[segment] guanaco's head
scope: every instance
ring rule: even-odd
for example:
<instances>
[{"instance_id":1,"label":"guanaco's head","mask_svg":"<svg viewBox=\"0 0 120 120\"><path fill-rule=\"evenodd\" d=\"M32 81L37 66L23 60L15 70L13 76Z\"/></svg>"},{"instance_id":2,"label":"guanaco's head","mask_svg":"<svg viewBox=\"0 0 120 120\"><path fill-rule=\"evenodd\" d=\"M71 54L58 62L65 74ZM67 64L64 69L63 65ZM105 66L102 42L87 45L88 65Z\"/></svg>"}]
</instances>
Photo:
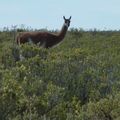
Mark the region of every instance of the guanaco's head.
<instances>
[{"instance_id":1,"label":"guanaco's head","mask_svg":"<svg viewBox=\"0 0 120 120\"><path fill-rule=\"evenodd\" d=\"M69 18L70 19L66 19L64 15L63 17L64 21L64 25L68 28L70 25L71 20L70 22L71 19L71 15Z\"/></svg>"}]
</instances>

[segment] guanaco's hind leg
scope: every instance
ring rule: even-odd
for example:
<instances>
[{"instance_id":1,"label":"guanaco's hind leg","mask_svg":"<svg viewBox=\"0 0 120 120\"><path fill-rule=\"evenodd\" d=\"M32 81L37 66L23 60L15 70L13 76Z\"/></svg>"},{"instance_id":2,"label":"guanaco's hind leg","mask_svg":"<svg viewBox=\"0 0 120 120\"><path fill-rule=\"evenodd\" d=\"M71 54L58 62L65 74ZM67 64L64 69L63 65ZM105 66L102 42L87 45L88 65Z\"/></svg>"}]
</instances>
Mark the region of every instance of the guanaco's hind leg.
<instances>
[{"instance_id":1,"label":"guanaco's hind leg","mask_svg":"<svg viewBox=\"0 0 120 120\"><path fill-rule=\"evenodd\" d=\"M28 41L30 44L33 44L33 42L31 38L29 36Z\"/></svg>"},{"instance_id":2,"label":"guanaco's hind leg","mask_svg":"<svg viewBox=\"0 0 120 120\"><path fill-rule=\"evenodd\" d=\"M46 41L40 41L39 44L40 47L45 48L46 48Z\"/></svg>"}]
</instances>

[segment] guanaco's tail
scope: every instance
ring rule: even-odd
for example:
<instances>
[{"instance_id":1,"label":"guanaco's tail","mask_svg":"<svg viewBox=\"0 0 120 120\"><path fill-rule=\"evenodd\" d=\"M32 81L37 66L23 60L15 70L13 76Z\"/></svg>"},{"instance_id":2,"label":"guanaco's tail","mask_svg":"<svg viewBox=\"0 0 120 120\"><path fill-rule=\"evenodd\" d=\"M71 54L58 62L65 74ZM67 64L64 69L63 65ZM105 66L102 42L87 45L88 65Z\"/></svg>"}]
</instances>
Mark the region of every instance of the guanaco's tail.
<instances>
[{"instance_id":1,"label":"guanaco's tail","mask_svg":"<svg viewBox=\"0 0 120 120\"><path fill-rule=\"evenodd\" d=\"M17 43L20 47L20 35L17 35L16 40Z\"/></svg>"}]
</instances>

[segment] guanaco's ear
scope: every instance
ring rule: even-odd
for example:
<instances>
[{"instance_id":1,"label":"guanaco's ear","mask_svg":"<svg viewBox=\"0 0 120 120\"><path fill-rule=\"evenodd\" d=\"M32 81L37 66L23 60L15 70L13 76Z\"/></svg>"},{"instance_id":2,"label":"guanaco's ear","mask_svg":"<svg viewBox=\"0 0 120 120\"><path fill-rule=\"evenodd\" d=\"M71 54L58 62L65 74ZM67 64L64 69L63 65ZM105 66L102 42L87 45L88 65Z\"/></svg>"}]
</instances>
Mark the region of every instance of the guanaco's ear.
<instances>
[{"instance_id":1,"label":"guanaco's ear","mask_svg":"<svg viewBox=\"0 0 120 120\"><path fill-rule=\"evenodd\" d=\"M71 15L69 19L70 20L71 19Z\"/></svg>"},{"instance_id":2,"label":"guanaco's ear","mask_svg":"<svg viewBox=\"0 0 120 120\"><path fill-rule=\"evenodd\" d=\"M64 21L66 19L64 15L63 17Z\"/></svg>"}]
</instances>

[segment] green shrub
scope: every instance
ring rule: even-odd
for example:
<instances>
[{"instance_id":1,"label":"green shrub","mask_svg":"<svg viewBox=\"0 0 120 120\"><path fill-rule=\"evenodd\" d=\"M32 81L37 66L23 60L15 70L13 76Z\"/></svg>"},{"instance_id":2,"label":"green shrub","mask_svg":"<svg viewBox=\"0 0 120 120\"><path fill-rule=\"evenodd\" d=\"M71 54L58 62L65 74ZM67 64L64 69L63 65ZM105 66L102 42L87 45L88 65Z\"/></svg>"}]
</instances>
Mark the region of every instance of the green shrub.
<instances>
[{"instance_id":1,"label":"green shrub","mask_svg":"<svg viewBox=\"0 0 120 120\"><path fill-rule=\"evenodd\" d=\"M12 44L13 42L11 33L5 32L0 33L1 46L0 50L0 97L0 120L39 120L45 119L72 120L111 120L113 119L118 120L120 115L120 92L120 57L119 52L120 50L119 45L120 41L119 32L106 31L88 31L73 29L69 31L64 41L58 46L54 47L50 49L44 49L32 44L26 44L19 46Z\"/></svg>"}]
</instances>

